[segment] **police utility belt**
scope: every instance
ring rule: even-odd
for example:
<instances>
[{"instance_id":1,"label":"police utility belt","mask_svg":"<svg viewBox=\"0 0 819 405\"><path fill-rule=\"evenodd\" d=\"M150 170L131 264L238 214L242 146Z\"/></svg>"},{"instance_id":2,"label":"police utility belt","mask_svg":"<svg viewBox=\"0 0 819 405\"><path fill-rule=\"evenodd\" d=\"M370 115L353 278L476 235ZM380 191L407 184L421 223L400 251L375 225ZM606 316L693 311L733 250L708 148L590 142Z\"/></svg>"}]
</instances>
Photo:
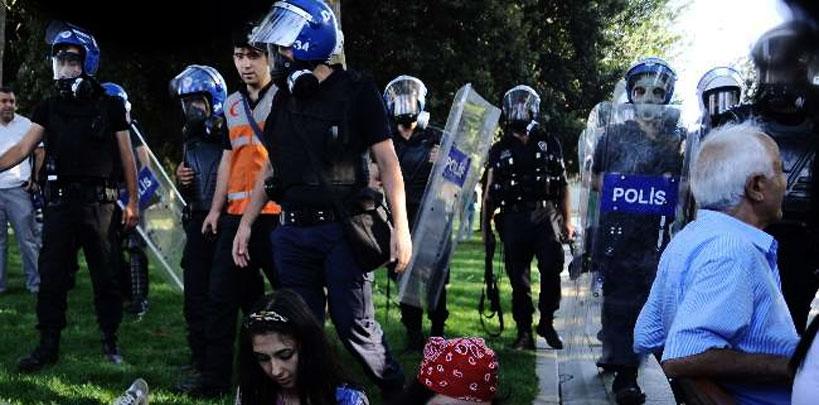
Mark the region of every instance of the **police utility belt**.
<instances>
[{"instance_id":1,"label":"police utility belt","mask_svg":"<svg viewBox=\"0 0 819 405\"><path fill-rule=\"evenodd\" d=\"M114 183L105 181L86 181L79 180L75 181L48 181L45 191L46 200L49 206L58 205L69 202L80 203L112 203L116 201L119 193L118 189Z\"/></svg>"},{"instance_id":2,"label":"police utility belt","mask_svg":"<svg viewBox=\"0 0 819 405\"><path fill-rule=\"evenodd\" d=\"M279 221L281 225L286 225L302 227L320 225L335 222L339 219L332 208L319 209L309 208L285 209L283 208L281 213L279 216Z\"/></svg>"},{"instance_id":3,"label":"police utility belt","mask_svg":"<svg viewBox=\"0 0 819 405\"><path fill-rule=\"evenodd\" d=\"M545 208L550 206L551 202L547 200L539 200L537 201L518 201L510 203L503 202L500 207L501 212L528 212L536 210L540 208Z\"/></svg>"}]
</instances>

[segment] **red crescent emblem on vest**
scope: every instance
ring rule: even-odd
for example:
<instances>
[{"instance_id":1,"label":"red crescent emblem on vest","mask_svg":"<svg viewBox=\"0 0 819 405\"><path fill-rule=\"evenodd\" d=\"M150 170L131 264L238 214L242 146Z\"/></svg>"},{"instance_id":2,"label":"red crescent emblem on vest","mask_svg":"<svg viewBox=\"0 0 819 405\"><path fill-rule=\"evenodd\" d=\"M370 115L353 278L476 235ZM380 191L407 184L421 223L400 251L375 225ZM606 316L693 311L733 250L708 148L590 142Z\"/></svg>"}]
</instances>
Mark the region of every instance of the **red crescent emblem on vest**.
<instances>
[{"instance_id":1,"label":"red crescent emblem on vest","mask_svg":"<svg viewBox=\"0 0 819 405\"><path fill-rule=\"evenodd\" d=\"M228 113L231 117L238 117L238 113L236 110L236 106L239 104L240 100L236 100L230 105Z\"/></svg>"}]
</instances>

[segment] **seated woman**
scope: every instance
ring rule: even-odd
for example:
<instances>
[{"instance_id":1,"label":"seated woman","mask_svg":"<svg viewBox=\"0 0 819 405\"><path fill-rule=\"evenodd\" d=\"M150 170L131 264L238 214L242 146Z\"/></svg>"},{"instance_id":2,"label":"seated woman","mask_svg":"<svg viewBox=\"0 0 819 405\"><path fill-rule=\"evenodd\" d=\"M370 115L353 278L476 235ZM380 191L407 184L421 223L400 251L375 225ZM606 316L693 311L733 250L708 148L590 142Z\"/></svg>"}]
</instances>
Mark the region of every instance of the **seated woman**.
<instances>
[{"instance_id":1,"label":"seated woman","mask_svg":"<svg viewBox=\"0 0 819 405\"><path fill-rule=\"evenodd\" d=\"M243 324L239 364L240 383L236 401L237 405L254 404L321 405L328 404L351 405L365 405L369 403L365 393L353 387L349 379L345 377L334 352L327 340L323 329L300 296L291 290L280 290L263 298L260 304L252 311Z\"/></svg>"},{"instance_id":2,"label":"seated woman","mask_svg":"<svg viewBox=\"0 0 819 405\"><path fill-rule=\"evenodd\" d=\"M457 338L448 340L438 337L431 337L424 348L423 357L416 380L411 382L397 403L401 405L416 405L420 404L435 405L455 405L496 404L500 402L496 397L497 392L499 365L495 352L485 344L484 339L475 337Z\"/></svg>"}]
</instances>

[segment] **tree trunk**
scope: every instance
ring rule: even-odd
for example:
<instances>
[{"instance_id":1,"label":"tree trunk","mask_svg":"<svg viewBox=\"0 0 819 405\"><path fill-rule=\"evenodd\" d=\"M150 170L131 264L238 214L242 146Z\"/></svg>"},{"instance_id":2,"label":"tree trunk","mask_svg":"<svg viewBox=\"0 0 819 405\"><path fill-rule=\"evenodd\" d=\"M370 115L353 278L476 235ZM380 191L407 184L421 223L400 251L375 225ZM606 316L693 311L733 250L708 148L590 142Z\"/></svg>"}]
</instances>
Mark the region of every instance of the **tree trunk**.
<instances>
[{"instance_id":1,"label":"tree trunk","mask_svg":"<svg viewBox=\"0 0 819 405\"><path fill-rule=\"evenodd\" d=\"M5 51L5 45L6 41L5 36L6 18L7 10L6 1L0 1L0 86L4 85L3 84L3 62Z\"/></svg>"},{"instance_id":2,"label":"tree trunk","mask_svg":"<svg viewBox=\"0 0 819 405\"><path fill-rule=\"evenodd\" d=\"M341 0L325 0L326 3L329 4L336 16L339 26L339 30L341 30ZM333 56L330 63L341 63L346 69L346 59L344 51L343 46L341 52L337 55Z\"/></svg>"}]
</instances>

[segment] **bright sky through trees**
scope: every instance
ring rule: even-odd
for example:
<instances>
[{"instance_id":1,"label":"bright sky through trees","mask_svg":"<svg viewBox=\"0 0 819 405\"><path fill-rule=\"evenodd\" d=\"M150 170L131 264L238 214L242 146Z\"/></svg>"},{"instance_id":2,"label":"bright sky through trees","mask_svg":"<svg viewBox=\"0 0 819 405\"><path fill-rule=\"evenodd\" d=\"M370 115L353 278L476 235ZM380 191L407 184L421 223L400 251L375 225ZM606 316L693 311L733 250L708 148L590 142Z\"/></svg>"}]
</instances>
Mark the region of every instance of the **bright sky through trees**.
<instances>
[{"instance_id":1,"label":"bright sky through trees","mask_svg":"<svg viewBox=\"0 0 819 405\"><path fill-rule=\"evenodd\" d=\"M713 67L722 66L732 66L748 54L752 46L761 34L789 18L789 10L778 0L672 0L670 7L685 6L672 30L680 35L680 41L672 52L673 57L670 61L677 72L679 79L676 90L678 98L683 100L683 119L686 124L694 124L700 115L696 93L696 85L704 73Z\"/></svg>"}]
</instances>

